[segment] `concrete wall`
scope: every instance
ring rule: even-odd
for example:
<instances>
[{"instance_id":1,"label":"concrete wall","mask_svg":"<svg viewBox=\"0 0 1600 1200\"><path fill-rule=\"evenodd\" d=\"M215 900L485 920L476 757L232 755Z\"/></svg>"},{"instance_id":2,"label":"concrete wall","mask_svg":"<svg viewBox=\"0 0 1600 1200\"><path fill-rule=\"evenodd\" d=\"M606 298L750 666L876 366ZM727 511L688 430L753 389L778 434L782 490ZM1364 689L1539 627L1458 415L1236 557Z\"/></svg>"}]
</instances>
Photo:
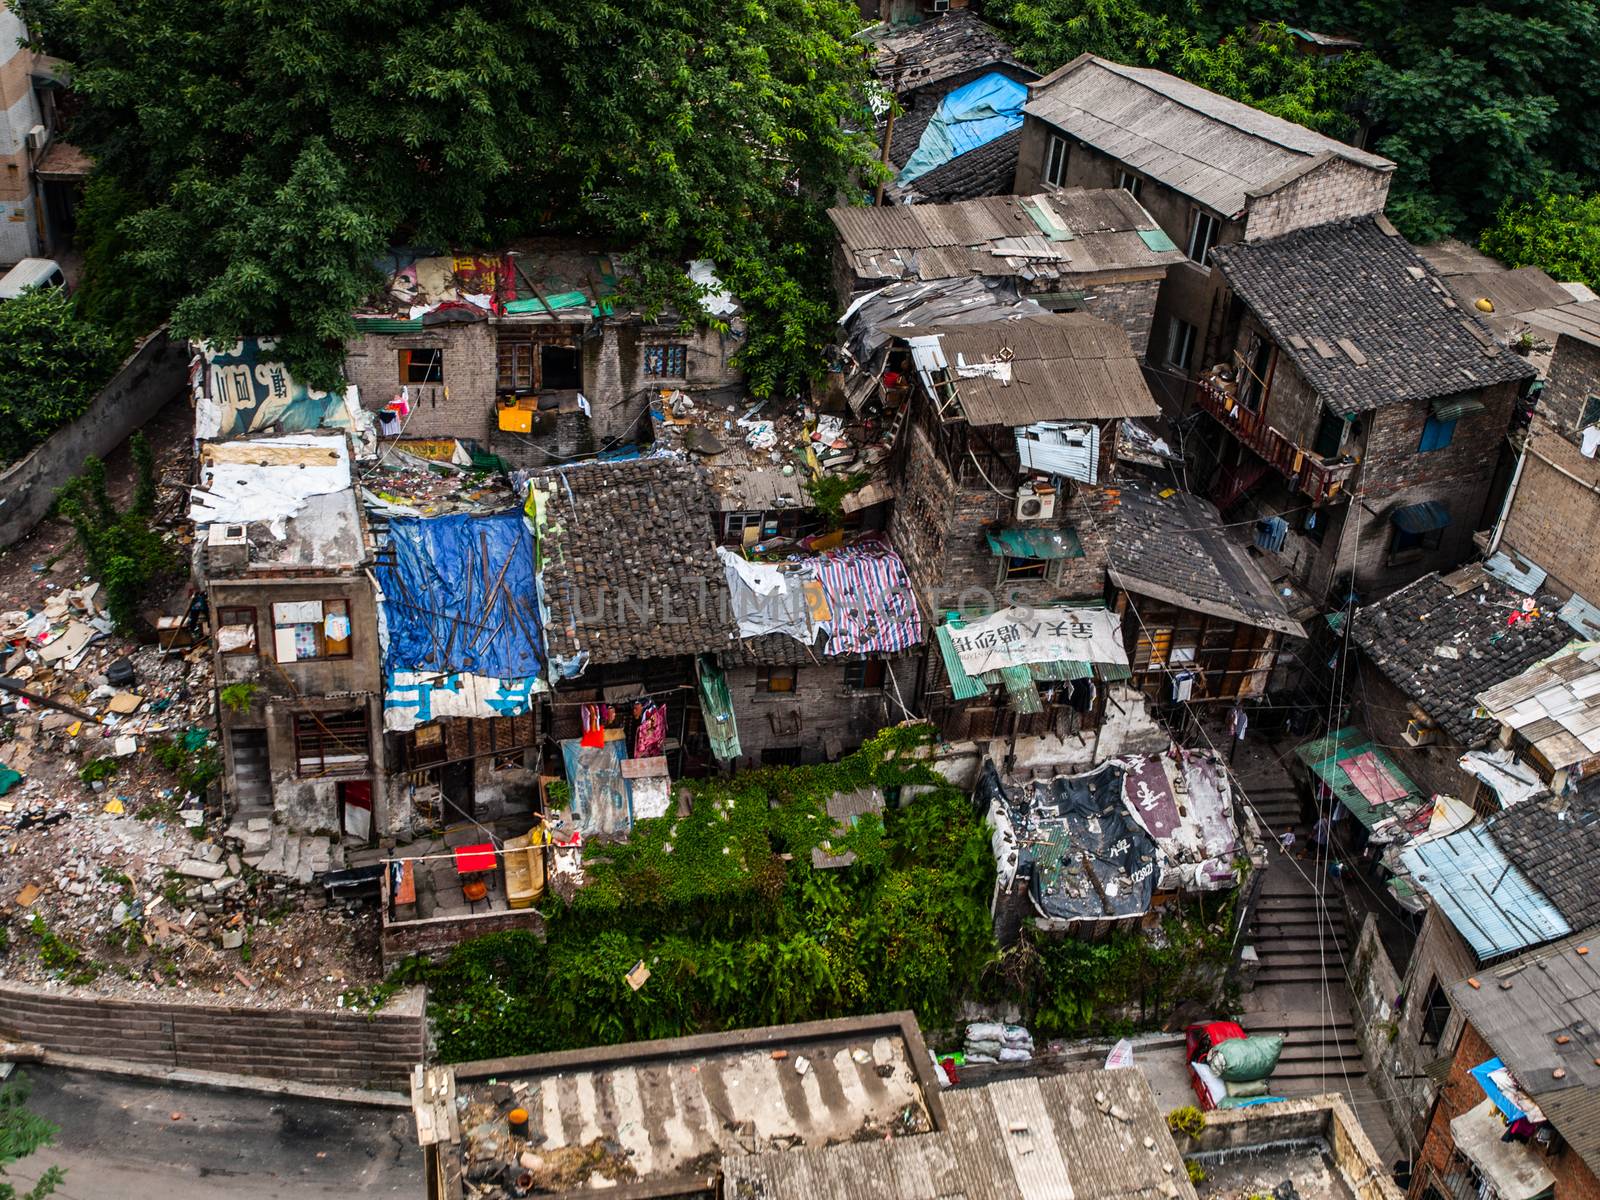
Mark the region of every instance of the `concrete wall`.
<instances>
[{"instance_id":1,"label":"concrete wall","mask_svg":"<svg viewBox=\"0 0 1600 1200\"><path fill-rule=\"evenodd\" d=\"M384 1010L374 1014L116 1000L71 989L45 992L36 988L0 987L0 1039L37 1044L56 1051L128 1061L165 1069L222 1071L313 1084L393 1088L403 1085L411 1066L425 1057L426 1045L423 991L418 987L397 995Z\"/></svg>"},{"instance_id":2,"label":"concrete wall","mask_svg":"<svg viewBox=\"0 0 1600 1200\"><path fill-rule=\"evenodd\" d=\"M29 455L0 473L0 546L10 545L28 534L53 504L56 490L78 473L89 455L105 457L148 421L169 401L183 393L187 355L184 345L170 341L164 328L149 336L129 357L81 417L55 433Z\"/></svg>"},{"instance_id":3,"label":"concrete wall","mask_svg":"<svg viewBox=\"0 0 1600 1200\"><path fill-rule=\"evenodd\" d=\"M1274 238L1293 231L1352 217L1383 212L1393 172L1381 172L1341 158L1332 158L1268 193L1247 199L1245 221L1245 240L1253 242Z\"/></svg>"},{"instance_id":4,"label":"concrete wall","mask_svg":"<svg viewBox=\"0 0 1600 1200\"><path fill-rule=\"evenodd\" d=\"M1569 336L1558 336L1547 372L1547 384L1539 396L1537 411L1549 419L1565 436L1576 436L1585 403L1590 396L1600 395L1600 349Z\"/></svg>"},{"instance_id":5,"label":"concrete wall","mask_svg":"<svg viewBox=\"0 0 1600 1200\"><path fill-rule=\"evenodd\" d=\"M42 63L38 56L18 44L27 38L27 29L9 5L0 6L0 96L0 211L6 218L0 222L0 263L11 266L21 259L39 254L43 236L43 219L31 174L35 153L28 148L26 138L31 129L45 120L30 75Z\"/></svg>"},{"instance_id":6,"label":"concrete wall","mask_svg":"<svg viewBox=\"0 0 1600 1200\"><path fill-rule=\"evenodd\" d=\"M1354 1023L1369 1081L1389 1111L1402 1143L1411 1143L1420 1133L1435 1094L1425 1069L1452 1043L1459 1029L1459 1018L1454 1018L1441 1046L1420 1046L1417 1037L1421 1022L1414 1018L1414 1010L1423 1003L1431 976L1426 972L1421 982L1422 992L1414 999L1384 948L1373 916L1367 915L1350 967ZM1413 1002L1408 1006L1399 1004L1403 994Z\"/></svg>"},{"instance_id":7,"label":"concrete wall","mask_svg":"<svg viewBox=\"0 0 1600 1200\"><path fill-rule=\"evenodd\" d=\"M1344 1182L1358 1200L1399 1200L1401 1194L1354 1113L1343 1097L1333 1093L1284 1100L1273 1104L1230 1110L1215 1110L1205 1114L1205 1127L1198 1139L1177 1135L1179 1146L1186 1158L1260 1150L1270 1155L1274 1147L1319 1140L1326 1145ZM1336 1187L1333 1194L1345 1194Z\"/></svg>"},{"instance_id":8,"label":"concrete wall","mask_svg":"<svg viewBox=\"0 0 1600 1200\"><path fill-rule=\"evenodd\" d=\"M1574 444L1555 436L1534 436L1525 446L1520 474L1502 532L1502 546L1528 557L1550 572L1552 582L1562 592L1578 592L1591 601L1600 601L1600 460L1585 458ZM1536 417L1533 432L1550 428Z\"/></svg>"},{"instance_id":9,"label":"concrete wall","mask_svg":"<svg viewBox=\"0 0 1600 1200\"><path fill-rule=\"evenodd\" d=\"M802 763L820 763L852 749L901 716L882 688L859 690L845 687L845 663L824 659L821 664L797 666L794 691L770 693L758 682L758 667L735 667L727 670L727 682L740 738L742 766L759 766L763 750L799 748ZM916 655L905 655L891 664L909 705L917 674Z\"/></svg>"},{"instance_id":10,"label":"concrete wall","mask_svg":"<svg viewBox=\"0 0 1600 1200\"><path fill-rule=\"evenodd\" d=\"M1062 560L1046 580L1000 582L1001 561L988 547L984 528L998 522L1011 523L1015 504L979 481L974 485L960 484L939 458L927 429L915 422L905 435L908 445L898 496L890 520L890 539L905 562L926 613L936 613L959 605L962 594L968 594L967 606L986 603L982 596L1024 604L1042 604L1071 599L1100 598L1104 592L1109 513L1102 510L1111 500L1102 489L1073 484L1064 503L1058 497L1056 525L1075 529L1085 556Z\"/></svg>"}]
</instances>

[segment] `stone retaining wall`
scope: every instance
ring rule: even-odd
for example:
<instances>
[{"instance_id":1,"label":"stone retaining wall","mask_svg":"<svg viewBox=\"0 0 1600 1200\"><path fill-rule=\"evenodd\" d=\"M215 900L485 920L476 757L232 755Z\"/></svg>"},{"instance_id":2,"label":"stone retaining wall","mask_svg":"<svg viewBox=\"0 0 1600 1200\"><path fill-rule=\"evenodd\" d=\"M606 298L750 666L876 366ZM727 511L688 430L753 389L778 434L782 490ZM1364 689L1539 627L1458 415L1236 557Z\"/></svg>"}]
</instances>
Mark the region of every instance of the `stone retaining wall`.
<instances>
[{"instance_id":1,"label":"stone retaining wall","mask_svg":"<svg viewBox=\"0 0 1600 1200\"><path fill-rule=\"evenodd\" d=\"M420 987L401 993L377 1014L115 1000L76 990L45 991L34 987L0 985L0 1039L41 1045L50 1050L151 1065L165 1069L221 1071L327 1085L394 1088L403 1085L413 1064L423 1061L425 1049L424 993Z\"/></svg>"}]
</instances>

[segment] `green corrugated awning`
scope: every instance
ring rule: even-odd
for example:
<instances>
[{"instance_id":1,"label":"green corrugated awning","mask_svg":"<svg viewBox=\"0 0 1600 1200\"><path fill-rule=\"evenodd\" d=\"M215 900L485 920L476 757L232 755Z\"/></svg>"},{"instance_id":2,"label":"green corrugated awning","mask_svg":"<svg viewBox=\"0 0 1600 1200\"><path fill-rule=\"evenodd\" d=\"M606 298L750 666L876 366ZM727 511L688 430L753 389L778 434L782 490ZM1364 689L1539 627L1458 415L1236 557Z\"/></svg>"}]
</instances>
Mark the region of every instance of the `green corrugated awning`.
<instances>
[{"instance_id":1,"label":"green corrugated awning","mask_svg":"<svg viewBox=\"0 0 1600 1200\"><path fill-rule=\"evenodd\" d=\"M1153 230L1139 230L1139 236L1149 250L1156 252L1176 251L1178 247L1163 230L1158 228Z\"/></svg>"},{"instance_id":2,"label":"green corrugated awning","mask_svg":"<svg viewBox=\"0 0 1600 1200\"><path fill-rule=\"evenodd\" d=\"M993 555L1041 560L1051 560L1084 557L1084 552L1075 529L1067 528L1010 528L986 534L989 547Z\"/></svg>"},{"instance_id":3,"label":"green corrugated awning","mask_svg":"<svg viewBox=\"0 0 1600 1200\"><path fill-rule=\"evenodd\" d=\"M1477 414L1486 410L1485 404L1477 398L1469 397L1434 401L1431 406L1431 415L1439 420L1456 420L1462 417Z\"/></svg>"},{"instance_id":4,"label":"green corrugated awning","mask_svg":"<svg viewBox=\"0 0 1600 1200\"><path fill-rule=\"evenodd\" d=\"M1035 714L1043 711L1043 704L1032 674L1027 666L1001 667L1000 674L1011 702L1012 711L1022 714Z\"/></svg>"},{"instance_id":5,"label":"green corrugated awning","mask_svg":"<svg viewBox=\"0 0 1600 1200\"><path fill-rule=\"evenodd\" d=\"M1425 798L1425 793L1401 771L1389 755L1374 744L1364 730L1356 726L1348 726L1295 748L1295 753L1334 794L1340 802L1357 820L1370 829L1386 818L1412 809ZM1343 769L1341 764L1371 751L1393 781L1409 793L1405 801L1373 807Z\"/></svg>"},{"instance_id":6,"label":"green corrugated awning","mask_svg":"<svg viewBox=\"0 0 1600 1200\"><path fill-rule=\"evenodd\" d=\"M739 757L741 750L734 713L725 673L709 655L701 655L697 660L697 677L699 697L708 737L714 756L720 760L727 761Z\"/></svg>"},{"instance_id":7,"label":"green corrugated awning","mask_svg":"<svg viewBox=\"0 0 1600 1200\"><path fill-rule=\"evenodd\" d=\"M1337 634L1342 632L1344 621L1344 613L1341 611L1333 611L1325 614L1324 618L1331 630Z\"/></svg>"},{"instance_id":8,"label":"green corrugated awning","mask_svg":"<svg viewBox=\"0 0 1600 1200\"><path fill-rule=\"evenodd\" d=\"M362 333L401 334L423 331L423 325L420 318L413 320L382 317L368 317L356 316L355 323L358 331Z\"/></svg>"},{"instance_id":9,"label":"green corrugated awning","mask_svg":"<svg viewBox=\"0 0 1600 1200\"><path fill-rule=\"evenodd\" d=\"M953 646L948 625L937 626L935 632L954 699L960 700L973 699L986 694L987 688L981 681L974 679L966 673Z\"/></svg>"},{"instance_id":10,"label":"green corrugated awning","mask_svg":"<svg viewBox=\"0 0 1600 1200\"><path fill-rule=\"evenodd\" d=\"M1132 679L1132 670L1128 665L1109 663L1094 664L1094 672L1102 682L1117 682Z\"/></svg>"}]
</instances>

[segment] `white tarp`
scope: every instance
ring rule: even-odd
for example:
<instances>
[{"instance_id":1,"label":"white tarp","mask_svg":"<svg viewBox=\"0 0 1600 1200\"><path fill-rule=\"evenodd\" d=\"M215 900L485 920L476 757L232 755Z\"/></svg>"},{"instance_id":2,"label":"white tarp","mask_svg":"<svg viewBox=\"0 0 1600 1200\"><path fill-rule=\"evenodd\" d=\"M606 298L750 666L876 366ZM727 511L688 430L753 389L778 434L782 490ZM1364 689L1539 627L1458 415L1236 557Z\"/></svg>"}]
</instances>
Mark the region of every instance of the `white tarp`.
<instances>
[{"instance_id":1,"label":"white tarp","mask_svg":"<svg viewBox=\"0 0 1600 1200\"><path fill-rule=\"evenodd\" d=\"M337 493L352 486L348 440L343 436L290 435L277 438L206 444L200 451L200 485L191 489L190 519L200 525L211 523L266 523L276 539L286 537L286 522L300 512L310 496Z\"/></svg>"},{"instance_id":2,"label":"white tarp","mask_svg":"<svg viewBox=\"0 0 1600 1200\"><path fill-rule=\"evenodd\" d=\"M731 606L741 637L751 637L774 633L784 633L808 645L815 643L819 627L806 589L810 579L809 572L752 562L725 548L718 548L717 553L723 564L730 593Z\"/></svg>"},{"instance_id":3,"label":"white tarp","mask_svg":"<svg viewBox=\"0 0 1600 1200\"><path fill-rule=\"evenodd\" d=\"M1101 609L1051 608L1009 608L951 631L951 640L963 668L970 677L1007 667L1052 662L1102 663L1126 666L1128 661L1122 639L1121 622L1115 613Z\"/></svg>"},{"instance_id":4,"label":"white tarp","mask_svg":"<svg viewBox=\"0 0 1600 1200\"><path fill-rule=\"evenodd\" d=\"M1509 807L1547 790L1535 768L1519 760L1509 748L1492 752L1476 750L1465 753L1459 759L1460 768L1478 778L1496 793L1502 807Z\"/></svg>"},{"instance_id":5,"label":"white tarp","mask_svg":"<svg viewBox=\"0 0 1600 1200\"><path fill-rule=\"evenodd\" d=\"M434 720L447 717L488 718L514 716L532 711L533 696L549 689L544 681L535 677L523 679L506 679L463 673L446 674L396 671L386 675L384 698L384 729L389 732L405 732Z\"/></svg>"}]
</instances>

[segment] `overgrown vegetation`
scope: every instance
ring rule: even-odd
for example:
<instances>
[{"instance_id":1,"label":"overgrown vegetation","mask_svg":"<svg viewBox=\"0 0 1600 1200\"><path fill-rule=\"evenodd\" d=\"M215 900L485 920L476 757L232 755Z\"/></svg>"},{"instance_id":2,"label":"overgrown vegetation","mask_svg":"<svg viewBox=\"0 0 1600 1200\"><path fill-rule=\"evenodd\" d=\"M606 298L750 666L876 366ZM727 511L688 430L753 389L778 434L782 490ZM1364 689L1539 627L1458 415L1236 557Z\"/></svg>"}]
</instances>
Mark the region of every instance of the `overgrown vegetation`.
<instances>
[{"instance_id":1,"label":"overgrown vegetation","mask_svg":"<svg viewBox=\"0 0 1600 1200\"><path fill-rule=\"evenodd\" d=\"M86 784L112 779L117 773L120 765L117 759L108 755L91 760L79 770L79 779Z\"/></svg>"},{"instance_id":2,"label":"overgrown vegetation","mask_svg":"<svg viewBox=\"0 0 1600 1200\"><path fill-rule=\"evenodd\" d=\"M1525 0L1377 0L1356 6L1332 0L1072 0L990 0L986 15L1001 24L1031 66L1051 71L1085 50L1139 65L1154 65L1224 94L1347 140L1363 125L1370 127L1368 145L1397 163L1388 212L1407 237L1424 242L1452 233L1476 238L1507 199L1520 202L1545 192L1588 193L1600 188L1600 129L1592 119L1600 84L1590 65L1600 56L1600 14L1584 0L1535 5ZM1327 57L1301 52L1287 26L1354 36L1366 50Z\"/></svg>"},{"instance_id":3,"label":"overgrown vegetation","mask_svg":"<svg viewBox=\"0 0 1600 1200\"><path fill-rule=\"evenodd\" d=\"M72 300L59 288L35 288L0 304L0 466L23 456L54 432L84 414L96 394L114 373L119 361L119 346L113 335L76 314Z\"/></svg>"},{"instance_id":4,"label":"overgrown vegetation","mask_svg":"<svg viewBox=\"0 0 1600 1200\"><path fill-rule=\"evenodd\" d=\"M248 711L256 694L260 690L259 685L253 682L237 682L220 688L219 697L221 704L234 714L242 714Z\"/></svg>"},{"instance_id":5,"label":"overgrown vegetation","mask_svg":"<svg viewBox=\"0 0 1600 1200\"><path fill-rule=\"evenodd\" d=\"M1545 194L1528 201L1507 201L1480 240L1480 249L1513 267L1537 266L1558 281L1577 281L1600 290L1600 195Z\"/></svg>"},{"instance_id":6,"label":"overgrown vegetation","mask_svg":"<svg viewBox=\"0 0 1600 1200\"><path fill-rule=\"evenodd\" d=\"M806 487L815 508L828 523L830 528L837 528L842 524L844 516L843 501L845 497L861 489L871 479L867 472L856 472L848 475L823 475L807 481Z\"/></svg>"},{"instance_id":7,"label":"overgrown vegetation","mask_svg":"<svg viewBox=\"0 0 1600 1200\"><path fill-rule=\"evenodd\" d=\"M860 23L855 0L640 0L597 7L586 0L388 0L315 6L272 0L241 8L188 0L131 9L112 0L35 0L21 13L39 48L70 60L79 113L72 137L96 157L98 184L88 197L91 306L95 312L171 310L178 335L221 341L272 331L297 378L314 388L339 386L343 342L355 333L351 314L379 282L373 264L390 245L498 249L515 237L547 233L599 234L638 271L627 302L699 317L698 296L682 270L689 257L712 257L750 320L741 358L757 395L786 393L816 369L832 327L825 208L876 179L865 57L852 38ZM195 57L198 45L251 47L247 53Z\"/></svg>"},{"instance_id":8,"label":"overgrown vegetation","mask_svg":"<svg viewBox=\"0 0 1600 1200\"><path fill-rule=\"evenodd\" d=\"M1174 1109L1167 1114L1166 1121L1169 1129L1173 1134L1186 1136L1190 1138L1200 1138L1206 1126L1205 1113L1196 1106L1189 1105Z\"/></svg>"},{"instance_id":9,"label":"overgrown vegetation","mask_svg":"<svg viewBox=\"0 0 1600 1200\"><path fill-rule=\"evenodd\" d=\"M457 1061L910 1007L930 1027L951 1022L962 1000L1022 997L1039 1010L1075 1013L1050 1025L1050 1033L1093 1026L1101 997L1127 980L1068 979L1059 966L1077 943L1035 943L1000 966L988 908L994 873L987 831L966 793L945 781L918 755L927 727L892 728L835 765L765 769L726 780L694 781L691 815L637 822L628 844L590 844L585 853L586 884L566 905L546 900L547 939L519 933L496 934L462 945L442 961L404 963L390 982L426 982L441 1056ZM866 816L841 833L824 809L831 794L875 786L892 799L882 820ZM1135 972L1169 972L1162 999L1176 1000L1183 968L1152 950ZM846 870L814 870L810 852L821 846L858 856ZM635 992L624 977L640 961L650 969L649 980ZM902 789L913 789L903 806L892 802Z\"/></svg>"},{"instance_id":10,"label":"overgrown vegetation","mask_svg":"<svg viewBox=\"0 0 1600 1200\"><path fill-rule=\"evenodd\" d=\"M108 495L106 471L103 461L92 455L85 460L83 472L58 491L57 509L72 525L88 567L104 587L107 610L119 629L130 633L137 628L140 608L157 583L176 567L173 556L152 523L156 493L153 452L142 433L135 433L128 444L136 467L136 483L131 503L119 508Z\"/></svg>"},{"instance_id":11,"label":"overgrown vegetation","mask_svg":"<svg viewBox=\"0 0 1600 1200\"><path fill-rule=\"evenodd\" d=\"M26 1076L20 1074L0 1085L0 1200L41 1200L55 1193L65 1181L65 1174L60 1167L49 1167L40 1173L33 1187L22 1191L6 1180L7 1168L36 1151L51 1144L57 1131L54 1125L26 1109L26 1102L29 1092Z\"/></svg>"},{"instance_id":12,"label":"overgrown vegetation","mask_svg":"<svg viewBox=\"0 0 1600 1200\"><path fill-rule=\"evenodd\" d=\"M184 795L201 799L213 781L220 777L222 764L219 749L202 730L192 729L175 737L159 739L150 744L149 752L156 761L174 774Z\"/></svg>"}]
</instances>

